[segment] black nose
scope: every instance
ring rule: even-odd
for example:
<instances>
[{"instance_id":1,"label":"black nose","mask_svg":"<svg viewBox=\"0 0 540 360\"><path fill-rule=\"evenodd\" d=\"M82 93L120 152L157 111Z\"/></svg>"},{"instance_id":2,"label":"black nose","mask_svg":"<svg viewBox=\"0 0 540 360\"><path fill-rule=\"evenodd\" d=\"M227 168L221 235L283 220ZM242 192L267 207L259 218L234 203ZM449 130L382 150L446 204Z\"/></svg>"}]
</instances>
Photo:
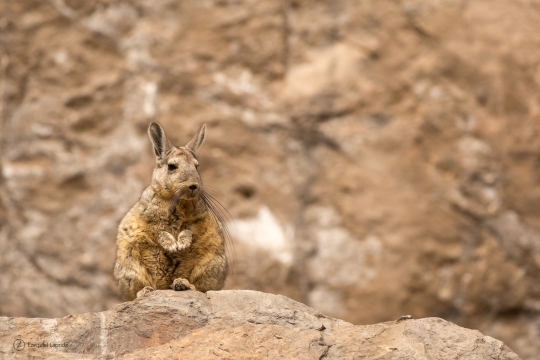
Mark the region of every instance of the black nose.
<instances>
[{"instance_id":1,"label":"black nose","mask_svg":"<svg viewBox=\"0 0 540 360\"><path fill-rule=\"evenodd\" d=\"M196 190L198 187L198 185L194 184L192 185L191 186L190 184L189 189L194 190Z\"/></svg>"}]
</instances>

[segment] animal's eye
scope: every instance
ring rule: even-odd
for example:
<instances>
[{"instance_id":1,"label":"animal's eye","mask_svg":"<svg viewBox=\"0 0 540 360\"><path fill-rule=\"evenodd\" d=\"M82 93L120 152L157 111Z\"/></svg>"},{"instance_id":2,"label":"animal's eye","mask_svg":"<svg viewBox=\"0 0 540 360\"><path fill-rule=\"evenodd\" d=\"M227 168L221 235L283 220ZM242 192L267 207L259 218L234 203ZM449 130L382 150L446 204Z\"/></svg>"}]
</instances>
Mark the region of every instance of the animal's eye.
<instances>
[{"instance_id":1,"label":"animal's eye","mask_svg":"<svg viewBox=\"0 0 540 360\"><path fill-rule=\"evenodd\" d=\"M173 164L168 164L168 169L169 171L173 171L177 169L178 167L177 165Z\"/></svg>"}]
</instances>

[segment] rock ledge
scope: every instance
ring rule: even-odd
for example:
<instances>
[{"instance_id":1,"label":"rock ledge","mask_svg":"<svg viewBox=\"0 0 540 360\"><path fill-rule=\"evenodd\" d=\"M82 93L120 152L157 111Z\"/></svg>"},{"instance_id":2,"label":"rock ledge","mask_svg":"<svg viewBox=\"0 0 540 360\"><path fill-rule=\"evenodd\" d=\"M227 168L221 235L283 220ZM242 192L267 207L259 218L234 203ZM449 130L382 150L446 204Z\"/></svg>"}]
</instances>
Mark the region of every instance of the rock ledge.
<instances>
[{"instance_id":1,"label":"rock ledge","mask_svg":"<svg viewBox=\"0 0 540 360\"><path fill-rule=\"evenodd\" d=\"M191 291L182 292L155 291L133 301L120 304L105 312L75 315L54 319L0 317L0 357L8 359L12 358L87 359L95 358L142 359L164 358L179 359L253 358L312 359L479 359L519 359L519 357L500 341L473 330L465 329L439 318L407 319L373 325L359 326L324 316L313 309L286 297L253 291L235 290L203 293Z\"/></svg>"}]
</instances>

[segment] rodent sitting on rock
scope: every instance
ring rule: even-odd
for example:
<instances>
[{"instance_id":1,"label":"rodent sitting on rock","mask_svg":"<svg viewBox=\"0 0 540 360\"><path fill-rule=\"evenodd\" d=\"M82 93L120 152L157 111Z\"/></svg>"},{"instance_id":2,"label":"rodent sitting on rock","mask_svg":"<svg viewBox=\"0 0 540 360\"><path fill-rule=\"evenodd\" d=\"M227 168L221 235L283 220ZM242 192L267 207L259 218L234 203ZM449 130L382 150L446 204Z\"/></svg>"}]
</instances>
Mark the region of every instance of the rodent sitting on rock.
<instances>
[{"instance_id":1,"label":"rodent sitting on rock","mask_svg":"<svg viewBox=\"0 0 540 360\"><path fill-rule=\"evenodd\" d=\"M185 147L171 146L161 125L154 121L149 127L148 132L154 148L156 159L151 185L145 189L141 197L120 223L117 238L117 250L114 274L121 294L125 300L133 300L142 289L146 292L153 289L196 290L203 292L222 289L227 275L228 265L225 250L224 225L215 210L207 194L203 191L201 178L197 170L198 164L196 153L203 142L205 134L205 125L201 126L197 133Z\"/></svg>"}]
</instances>

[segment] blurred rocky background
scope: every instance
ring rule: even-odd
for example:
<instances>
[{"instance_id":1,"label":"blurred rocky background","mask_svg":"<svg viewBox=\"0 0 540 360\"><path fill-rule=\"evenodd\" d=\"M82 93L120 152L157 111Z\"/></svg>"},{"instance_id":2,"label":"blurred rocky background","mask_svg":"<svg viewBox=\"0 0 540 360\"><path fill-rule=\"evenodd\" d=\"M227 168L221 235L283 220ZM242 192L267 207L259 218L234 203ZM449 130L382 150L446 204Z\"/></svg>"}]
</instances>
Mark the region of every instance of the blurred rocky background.
<instances>
[{"instance_id":1,"label":"blurred rocky background","mask_svg":"<svg viewBox=\"0 0 540 360\"><path fill-rule=\"evenodd\" d=\"M525 359L535 359L540 350L540 30L540 0L376 0L229 0L96 0L5 0L0 3L0 84L2 117L0 143L0 316L53 317L104 310L121 301L112 277L117 224L149 183L155 159L145 130L150 121L160 120L174 144L184 145L202 123L207 123L207 138L200 155L200 170L205 182L231 214L236 257L226 288L259 290L289 296L327 314L361 325L391 320L407 314L417 317L438 316L500 339Z\"/></svg>"}]
</instances>

